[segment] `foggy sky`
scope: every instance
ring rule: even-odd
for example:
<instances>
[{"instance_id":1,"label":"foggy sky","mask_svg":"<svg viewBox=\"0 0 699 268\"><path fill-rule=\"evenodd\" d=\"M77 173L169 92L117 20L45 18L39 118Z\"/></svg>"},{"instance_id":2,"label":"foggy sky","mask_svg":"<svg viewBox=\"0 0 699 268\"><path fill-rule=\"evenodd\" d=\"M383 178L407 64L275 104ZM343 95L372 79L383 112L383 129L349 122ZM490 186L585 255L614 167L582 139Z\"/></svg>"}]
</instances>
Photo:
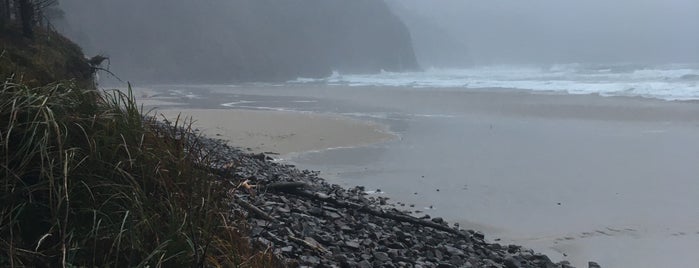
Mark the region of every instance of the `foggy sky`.
<instances>
[{"instance_id":1,"label":"foggy sky","mask_svg":"<svg viewBox=\"0 0 699 268\"><path fill-rule=\"evenodd\" d=\"M622 62L655 63L699 62L699 1L695 0L513 0L388 0L396 12L406 23L412 32L418 56L425 67L432 65L451 65L521 63L561 63L580 62L609 63ZM444 38L435 39L435 32Z\"/></svg>"}]
</instances>

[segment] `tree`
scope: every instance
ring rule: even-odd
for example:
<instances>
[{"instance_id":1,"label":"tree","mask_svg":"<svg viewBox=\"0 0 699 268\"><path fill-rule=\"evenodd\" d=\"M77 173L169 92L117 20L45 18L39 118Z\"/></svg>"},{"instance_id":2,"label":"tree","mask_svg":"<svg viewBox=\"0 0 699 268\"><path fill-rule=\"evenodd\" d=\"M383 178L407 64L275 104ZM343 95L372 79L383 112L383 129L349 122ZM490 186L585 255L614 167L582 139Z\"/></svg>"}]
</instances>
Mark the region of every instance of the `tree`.
<instances>
[{"instance_id":1,"label":"tree","mask_svg":"<svg viewBox=\"0 0 699 268\"><path fill-rule=\"evenodd\" d=\"M33 1L29 0L18 0L19 18L21 22L22 30L24 36L29 38L33 38L33 29L36 24L35 15L35 10Z\"/></svg>"},{"instance_id":2,"label":"tree","mask_svg":"<svg viewBox=\"0 0 699 268\"><path fill-rule=\"evenodd\" d=\"M18 23L21 27L23 35L30 38L33 37L34 27L44 24L43 22L48 22L48 18L51 17L62 16L62 12L57 8L58 0L0 0L0 29L1 29L12 23Z\"/></svg>"},{"instance_id":3,"label":"tree","mask_svg":"<svg viewBox=\"0 0 699 268\"><path fill-rule=\"evenodd\" d=\"M10 19L11 9L10 4L10 0L0 0L0 30L4 27L9 23Z\"/></svg>"}]
</instances>

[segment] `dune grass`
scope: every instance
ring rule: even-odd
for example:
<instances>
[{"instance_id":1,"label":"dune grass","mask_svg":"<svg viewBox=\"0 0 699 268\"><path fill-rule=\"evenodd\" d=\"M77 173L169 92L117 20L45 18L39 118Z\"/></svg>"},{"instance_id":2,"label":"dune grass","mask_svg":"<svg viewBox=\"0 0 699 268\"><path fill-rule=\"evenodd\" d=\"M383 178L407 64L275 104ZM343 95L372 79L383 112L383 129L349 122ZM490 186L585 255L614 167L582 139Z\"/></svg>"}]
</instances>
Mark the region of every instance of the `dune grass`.
<instances>
[{"instance_id":1,"label":"dune grass","mask_svg":"<svg viewBox=\"0 0 699 268\"><path fill-rule=\"evenodd\" d=\"M270 253L252 250L230 210L232 184L210 173L210 164L218 160L216 154L198 143L186 126L168 127L144 116L144 112L137 107L130 92L84 90L69 81L35 88L4 81L0 90L0 239L0 266L23 267L66 267L70 266L109 267L271 267L280 265Z\"/></svg>"}]
</instances>

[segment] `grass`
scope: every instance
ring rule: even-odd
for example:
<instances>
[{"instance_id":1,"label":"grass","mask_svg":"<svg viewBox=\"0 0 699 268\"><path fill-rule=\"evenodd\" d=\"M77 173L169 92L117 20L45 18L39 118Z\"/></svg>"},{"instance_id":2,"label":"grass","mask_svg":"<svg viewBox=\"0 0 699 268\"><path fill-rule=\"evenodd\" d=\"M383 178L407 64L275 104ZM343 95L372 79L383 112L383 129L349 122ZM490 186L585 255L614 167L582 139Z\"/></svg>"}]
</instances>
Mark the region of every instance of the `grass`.
<instances>
[{"instance_id":1,"label":"grass","mask_svg":"<svg viewBox=\"0 0 699 268\"><path fill-rule=\"evenodd\" d=\"M272 254L262 251L253 251L238 220L231 214L232 184L210 173L209 166L220 159L217 153L201 145L181 119L172 127L159 124L137 107L130 92L113 91L101 93L81 87L72 82L56 83L34 88L6 81L0 87L0 237L0 266L23 267L271 267L280 266Z\"/></svg>"}]
</instances>

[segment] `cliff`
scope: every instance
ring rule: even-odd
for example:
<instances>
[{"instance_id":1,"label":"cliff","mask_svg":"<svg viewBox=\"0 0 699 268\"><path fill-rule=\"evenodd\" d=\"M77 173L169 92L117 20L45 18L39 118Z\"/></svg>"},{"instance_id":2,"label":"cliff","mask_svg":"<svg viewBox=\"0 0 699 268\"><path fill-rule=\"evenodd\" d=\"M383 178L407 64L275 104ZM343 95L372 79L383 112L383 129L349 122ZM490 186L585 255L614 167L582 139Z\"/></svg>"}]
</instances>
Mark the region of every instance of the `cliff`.
<instances>
[{"instance_id":1,"label":"cliff","mask_svg":"<svg viewBox=\"0 0 699 268\"><path fill-rule=\"evenodd\" d=\"M393 14L382 0L313 0L291 1L257 0L221 0L197 2L183 0L123 1L96 0L92 1L65 0L60 3L69 19L62 24L63 31L92 53L104 53L112 58L112 71L129 80L157 82L216 82L283 81L300 77L324 77L335 71L357 73L414 70L419 68L414 54L409 31L399 18Z\"/></svg>"}]
</instances>

